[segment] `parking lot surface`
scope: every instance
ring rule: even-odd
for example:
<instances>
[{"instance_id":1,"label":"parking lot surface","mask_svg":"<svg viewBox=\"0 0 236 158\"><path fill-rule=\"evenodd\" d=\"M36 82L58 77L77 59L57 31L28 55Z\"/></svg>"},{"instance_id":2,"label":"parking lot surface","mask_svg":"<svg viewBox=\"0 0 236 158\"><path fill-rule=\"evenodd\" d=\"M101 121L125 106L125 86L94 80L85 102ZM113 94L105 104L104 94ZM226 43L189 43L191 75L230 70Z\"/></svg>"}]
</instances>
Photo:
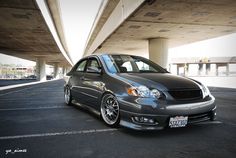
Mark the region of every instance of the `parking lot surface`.
<instances>
[{"instance_id":1,"label":"parking lot surface","mask_svg":"<svg viewBox=\"0 0 236 158\"><path fill-rule=\"evenodd\" d=\"M135 131L123 128L109 128L95 115L78 107L65 105L63 95L63 80L56 81L48 82L35 85L2 91L0 91L0 157L30 157L39 158L68 157L84 158L88 157L95 158L108 158L125 157L142 158L146 157L171 158L175 157L180 158L234 158L236 154L236 89L218 88L210 88L212 94L216 97L217 109L217 121L202 123L183 128L169 129L158 131Z\"/></svg>"}]
</instances>

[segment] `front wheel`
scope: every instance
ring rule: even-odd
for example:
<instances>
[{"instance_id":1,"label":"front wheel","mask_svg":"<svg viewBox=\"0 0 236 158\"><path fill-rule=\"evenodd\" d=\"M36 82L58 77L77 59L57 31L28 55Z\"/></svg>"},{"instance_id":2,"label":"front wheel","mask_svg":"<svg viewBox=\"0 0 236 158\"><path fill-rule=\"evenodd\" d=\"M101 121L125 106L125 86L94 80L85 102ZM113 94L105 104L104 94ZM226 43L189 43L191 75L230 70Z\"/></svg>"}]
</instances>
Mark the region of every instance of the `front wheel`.
<instances>
[{"instance_id":1,"label":"front wheel","mask_svg":"<svg viewBox=\"0 0 236 158\"><path fill-rule=\"evenodd\" d=\"M70 86L66 86L64 93L64 96L65 102L67 105L71 105L72 100L71 91L69 87Z\"/></svg>"},{"instance_id":2,"label":"front wheel","mask_svg":"<svg viewBox=\"0 0 236 158\"><path fill-rule=\"evenodd\" d=\"M113 127L118 125L120 121L120 116L119 112L120 114L119 104L115 96L111 94L105 94L102 99L101 104L100 110L102 118L106 124Z\"/></svg>"}]
</instances>

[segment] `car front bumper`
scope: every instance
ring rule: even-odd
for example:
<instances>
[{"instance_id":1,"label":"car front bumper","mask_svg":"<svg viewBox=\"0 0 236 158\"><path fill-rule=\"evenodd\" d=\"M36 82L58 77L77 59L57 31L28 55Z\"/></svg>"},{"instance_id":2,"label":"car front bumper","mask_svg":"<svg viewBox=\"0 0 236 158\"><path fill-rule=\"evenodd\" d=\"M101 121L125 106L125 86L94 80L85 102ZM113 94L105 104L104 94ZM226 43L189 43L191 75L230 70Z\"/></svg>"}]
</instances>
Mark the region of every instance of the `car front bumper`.
<instances>
[{"instance_id":1,"label":"car front bumper","mask_svg":"<svg viewBox=\"0 0 236 158\"><path fill-rule=\"evenodd\" d=\"M166 105L164 109L162 105L152 110L149 109L149 113L147 110L140 110L142 109L137 110L137 108L140 108L140 105L136 105L133 103L128 102L121 100L119 101L120 105L120 125L129 128L139 130L158 130L163 129L169 126L169 122L171 117L182 116L186 116L188 117L188 121L187 125L200 122L206 121L215 120L216 116L216 109L215 100L213 96L210 96L209 100L201 102L182 104ZM139 118L147 120L150 120L150 122L139 122L134 118ZM133 106L135 110L132 110L131 106ZM128 107L130 108L125 108Z\"/></svg>"}]
</instances>

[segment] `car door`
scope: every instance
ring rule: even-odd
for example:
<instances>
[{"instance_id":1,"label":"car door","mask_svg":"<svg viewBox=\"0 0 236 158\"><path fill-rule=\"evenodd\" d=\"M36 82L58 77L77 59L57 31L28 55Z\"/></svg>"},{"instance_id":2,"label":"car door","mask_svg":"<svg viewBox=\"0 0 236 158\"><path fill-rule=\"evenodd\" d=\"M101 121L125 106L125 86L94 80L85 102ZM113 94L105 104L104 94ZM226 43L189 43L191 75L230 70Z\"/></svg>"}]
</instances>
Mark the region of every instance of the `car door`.
<instances>
[{"instance_id":1,"label":"car door","mask_svg":"<svg viewBox=\"0 0 236 158\"><path fill-rule=\"evenodd\" d=\"M71 87L71 91L72 95L78 102L82 103L86 103L86 100L84 100L84 97L82 84L85 72L86 64L87 66L88 59L83 59L85 60L81 60L78 64L77 63L71 75L70 79Z\"/></svg>"},{"instance_id":2,"label":"car door","mask_svg":"<svg viewBox=\"0 0 236 158\"><path fill-rule=\"evenodd\" d=\"M103 93L105 84L103 81L102 72L102 68L98 58L95 57L89 58L88 63L86 66L86 68L82 84L83 88L83 93L87 95L85 97L89 104L90 105L96 109L98 109L100 104L99 101Z\"/></svg>"}]
</instances>

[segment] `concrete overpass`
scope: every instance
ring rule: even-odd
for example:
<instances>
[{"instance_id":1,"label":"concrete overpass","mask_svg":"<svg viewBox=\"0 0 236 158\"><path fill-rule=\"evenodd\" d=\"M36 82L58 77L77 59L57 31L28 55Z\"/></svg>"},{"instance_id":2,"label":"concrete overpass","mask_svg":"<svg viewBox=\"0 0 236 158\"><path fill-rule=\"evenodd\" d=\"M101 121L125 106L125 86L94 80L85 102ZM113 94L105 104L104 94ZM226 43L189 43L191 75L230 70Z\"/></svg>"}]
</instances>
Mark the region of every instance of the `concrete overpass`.
<instances>
[{"instance_id":1,"label":"concrete overpass","mask_svg":"<svg viewBox=\"0 0 236 158\"><path fill-rule=\"evenodd\" d=\"M104 0L101 6L88 39L84 55L88 55L94 53L106 52L117 53L126 53L139 55L147 57L165 67L168 65L168 48L216 37L236 32L236 1L234 0L158 0ZM45 0L49 12L50 18L53 24L59 39L59 43L55 38L50 31L35 0L12 0L6 1L0 0L0 53L2 53L38 62L37 63L37 70L40 80L45 79L45 63L50 64L55 66L55 72L59 71L57 66L66 67L73 65L71 61L65 41L60 13L60 7L57 0Z\"/></svg>"},{"instance_id":2,"label":"concrete overpass","mask_svg":"<svg viewBox=\"0 0 236 158\"><path fill-rule=\"evenodd\" d=\"M56 78L58 74L58 67L63 67L64 69L71 66L72 64L70 57L67 50L63 35L61 22L59 20L59 14L54 14L50 17L57 31L59 39L59 44L55 39L49 29L36 1L37 0L0 0L0 53L1 53L30 60L36 62L37 75L40 80L46 80L45 64L54 65L55 73L54 73ZM57 3L53 3L51 6L51 0L47 1L49 13L57 13Z\"/></svg>"},{"instance_id":3,"label":"concrete overpass","mask_svg":"<svg viewBox=\"0 0 236 158\"><path fill-rule=\"evenodd\" d=\"M140 55L147 57L165 67L168 67L168 49L190 43L230 34L236 32L236 0L169 0L113 0L106 3L104 2L98 15L86 47L84 55L88 55L94 53L106 52L117 53L126 53Z\"/></svg>"}]
</instances>

